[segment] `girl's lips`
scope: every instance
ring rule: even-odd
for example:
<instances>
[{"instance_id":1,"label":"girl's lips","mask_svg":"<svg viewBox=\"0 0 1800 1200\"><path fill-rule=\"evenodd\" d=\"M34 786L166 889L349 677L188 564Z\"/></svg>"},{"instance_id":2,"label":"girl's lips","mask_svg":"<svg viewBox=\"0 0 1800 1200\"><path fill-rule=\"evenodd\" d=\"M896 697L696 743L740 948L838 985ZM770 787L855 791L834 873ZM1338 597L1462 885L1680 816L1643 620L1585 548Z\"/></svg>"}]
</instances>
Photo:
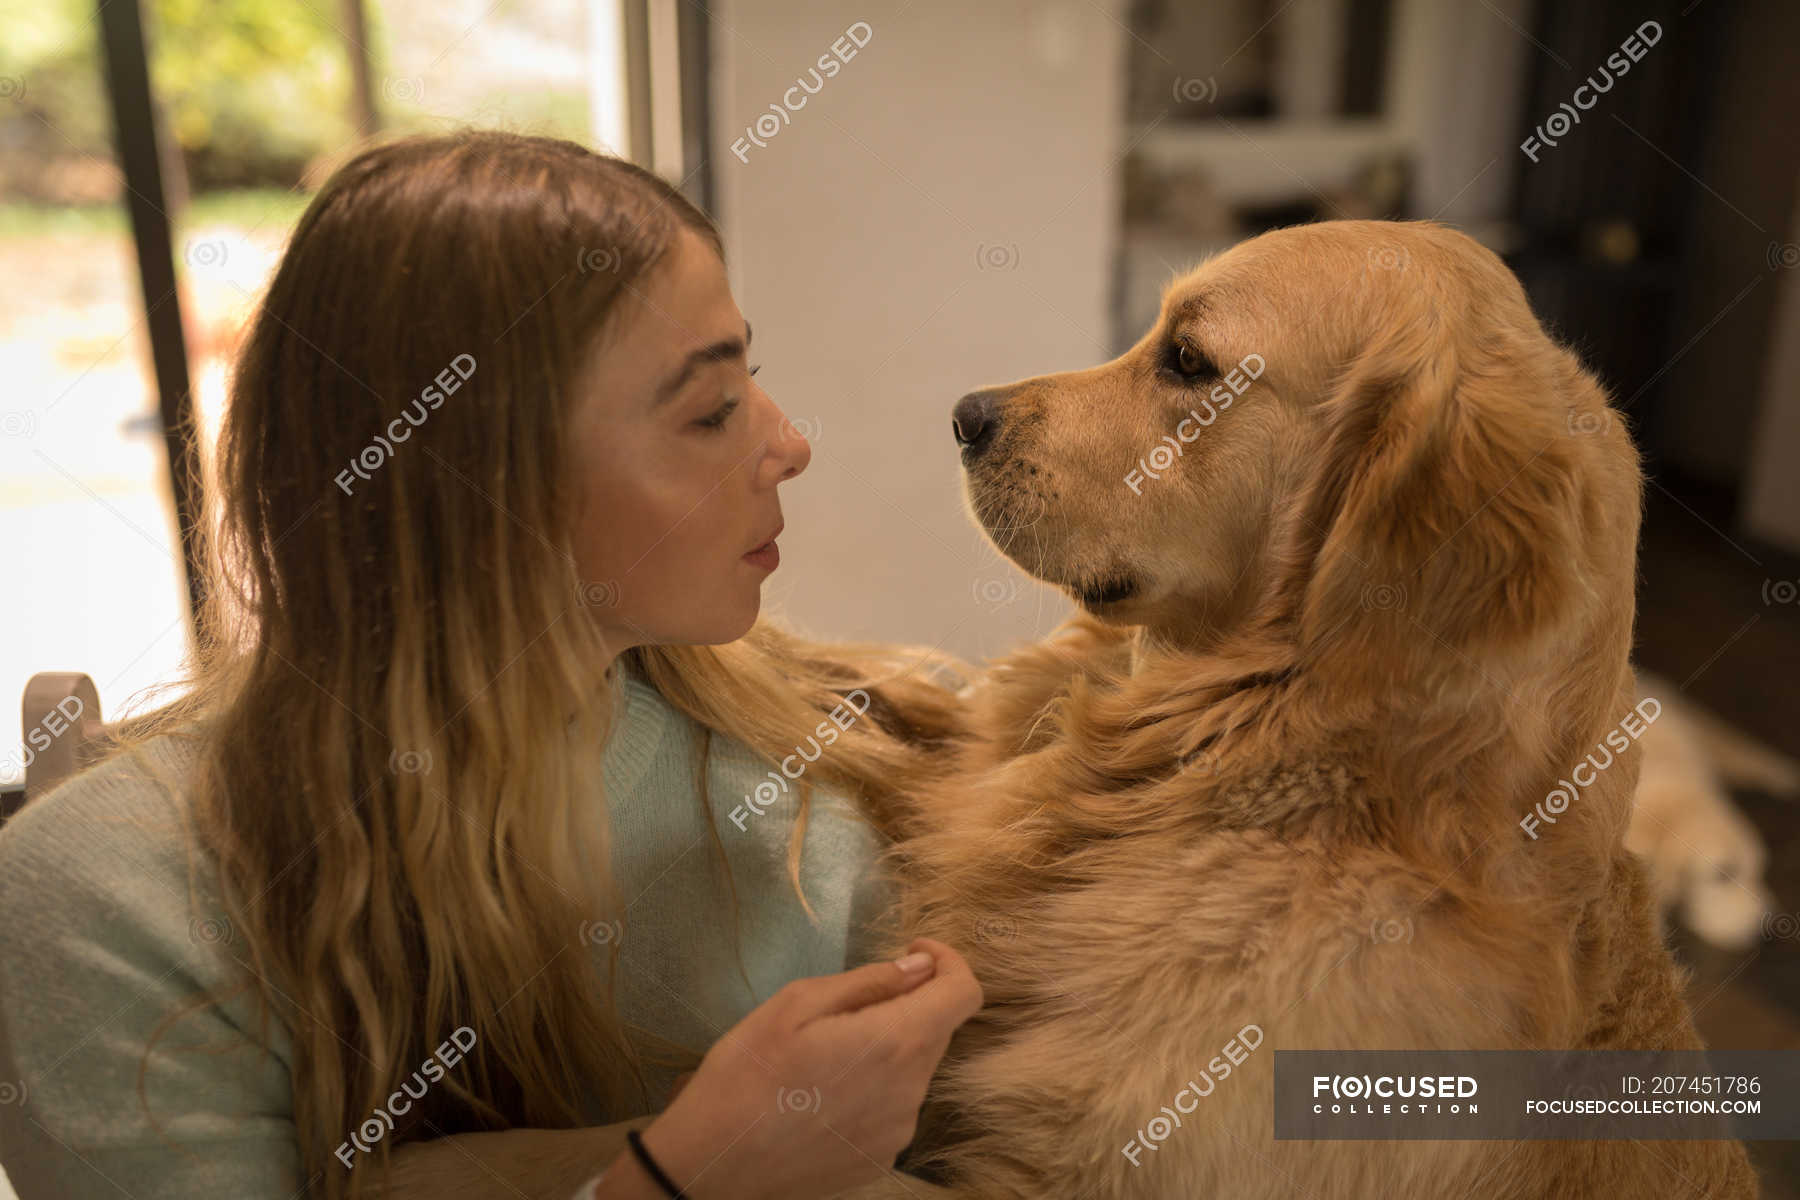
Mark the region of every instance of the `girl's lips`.
<instances>
[{"instance_id":1,"label":"girl's lips","mask_svg":"<svg viewBox=\"0 0 1800 1200\"><path fill-rule=\"evenodd\" d=\"M769 571L775 570L779 564L779 551L776 540L772 540L742 556L744 561Z\"/></svg>"}]
</instances>

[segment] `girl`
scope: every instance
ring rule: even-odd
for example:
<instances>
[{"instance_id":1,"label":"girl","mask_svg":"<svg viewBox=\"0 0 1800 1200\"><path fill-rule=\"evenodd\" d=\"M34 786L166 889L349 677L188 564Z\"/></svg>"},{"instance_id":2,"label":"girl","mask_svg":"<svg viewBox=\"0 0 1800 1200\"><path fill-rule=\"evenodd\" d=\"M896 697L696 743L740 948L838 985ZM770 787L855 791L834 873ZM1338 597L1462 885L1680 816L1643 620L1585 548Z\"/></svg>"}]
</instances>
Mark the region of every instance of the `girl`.
<instances>
[{"instance_id":1,"label":"girl","mask_svg":"<svg viewBox=\"0 0 1800 1200\"><path fill-rule=\"evenodd\" d=\"M406 139L361 152L308 205L248 334L220 437L202 635L183 697L118 727L108 757L20 812L0 835L0 1079L18 1084L21 1103L0 1105L0 1151L20 1197L361 1196L460 1196L823 1196L882 1174L910 1137L925 1085L954 1028L980 1007L980 988L951 949L922 939L902 962L858 965L885 898L870 869L882 837L861 814L930 772L934 747L955 733L956 661L911 647L813 644L759 620L760 585L778 563L779 485L804 470L811 450L751 377L750 330L729 293L717 231L656 175L558 139L476 132ZM699 1068L663 1112L678 1071Z\"/></svg>"}]
</instances>

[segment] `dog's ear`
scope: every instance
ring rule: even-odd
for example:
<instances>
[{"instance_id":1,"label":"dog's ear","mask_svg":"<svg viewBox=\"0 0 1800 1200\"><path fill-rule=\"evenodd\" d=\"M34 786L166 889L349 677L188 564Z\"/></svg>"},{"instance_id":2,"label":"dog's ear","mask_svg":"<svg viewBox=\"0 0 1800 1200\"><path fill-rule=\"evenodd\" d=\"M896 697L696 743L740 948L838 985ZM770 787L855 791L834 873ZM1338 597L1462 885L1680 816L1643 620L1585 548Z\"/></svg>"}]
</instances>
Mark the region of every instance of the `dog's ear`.
<instances>
[{"instance_id":1,"label":"dog's ear","mask_svg":"<svg viewBox=\"0 0 1800 1200\"><path fill-rule=\"evenodd\" d=\"M1344 649L1380 677L1419 680L1448 660L1483 670L1508 655L1540 653L1561 628L1592 612L1606 567L1595 555L1634 551L1638 497L1635 453L1623 473L1617 424L1597 383L1537 328L1490 328L1478 337L1456 334L1458 316L1398 326L1354 359L1322 406L1325 453L1302 509L1317 546L1302 602L1301 639L1309 656ZM1604 488L1591 487L1583 474L1597 468L1610 473ZM1610 567L1623 578L1628 630L1632 571ZM1605 503L1630 507L1629 513L1599 513Z\"/></svg>"}]
</instances>

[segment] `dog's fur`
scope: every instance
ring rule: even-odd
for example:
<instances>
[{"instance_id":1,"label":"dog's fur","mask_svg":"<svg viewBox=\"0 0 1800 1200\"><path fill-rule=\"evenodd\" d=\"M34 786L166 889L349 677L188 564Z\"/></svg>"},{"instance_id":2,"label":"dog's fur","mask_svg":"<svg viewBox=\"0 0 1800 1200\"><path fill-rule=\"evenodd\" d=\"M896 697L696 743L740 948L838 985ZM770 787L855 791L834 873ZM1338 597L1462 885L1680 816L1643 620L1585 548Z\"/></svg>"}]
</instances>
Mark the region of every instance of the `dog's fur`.
<instances>
[{"instance_id":1,"label":"dog's fur","mask_svg":"<svg viewBox=\"0 0 1800 1200\"><path fill-rule=\"evenodd\" d=\"M1638 763L1625 753L1533 840L1519 820L1632 709L1630 650L1641 479L1633 444L1598 383L1541 329L1512 273L1470 238L1429 223L1335 222L1279 230L1243 243L1170 284L1157 326L1120 358L1092 369L1025 379L993 395L999 432L965 463L972 510L1003 553L1087 606L1048 639L999 661L970 692L971 735L892 820L906 836L892 853L906 886L893 941L936 936L968 955L988 1003L956 1036L934 1086L913 1166L977 1198L1755 1195L1755 1176L1737 1142L1273 1141L1270 1097L1276 1048L1699 1048L1679 974L1656 932L1643 871L1622 845ZM1135 1168L1121 1149L1249 1023L1266 1039ZM1208 425L1177 426L1221 377L1253 353L1267 370ZM1201 431L1158 477L1124 481L1168 432ZM1211 365L1184 379L1176 343Z\"/></svg>"}]
</instances>

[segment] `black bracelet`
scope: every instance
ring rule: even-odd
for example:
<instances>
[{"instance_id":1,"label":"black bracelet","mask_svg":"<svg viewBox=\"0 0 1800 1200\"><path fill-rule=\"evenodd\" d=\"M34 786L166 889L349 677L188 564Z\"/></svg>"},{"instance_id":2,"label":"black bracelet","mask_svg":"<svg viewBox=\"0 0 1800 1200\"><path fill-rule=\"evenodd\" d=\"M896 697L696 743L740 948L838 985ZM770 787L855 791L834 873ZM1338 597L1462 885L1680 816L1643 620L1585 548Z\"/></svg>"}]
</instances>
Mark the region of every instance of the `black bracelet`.
<instances>
[{"instance_id":1,"label":"black bracelet","mask_svg":"<svg viewBox=\"0 0 1800 1200\"><path fill-rule=\"evenodd\" d=\"M642 1142L638 1131L634 1129L627 1132L628 1144L639 1162L648 1174L675 1200L683 1200L684 1194L655 1162Z\"/></svg>"}]
</instances>

